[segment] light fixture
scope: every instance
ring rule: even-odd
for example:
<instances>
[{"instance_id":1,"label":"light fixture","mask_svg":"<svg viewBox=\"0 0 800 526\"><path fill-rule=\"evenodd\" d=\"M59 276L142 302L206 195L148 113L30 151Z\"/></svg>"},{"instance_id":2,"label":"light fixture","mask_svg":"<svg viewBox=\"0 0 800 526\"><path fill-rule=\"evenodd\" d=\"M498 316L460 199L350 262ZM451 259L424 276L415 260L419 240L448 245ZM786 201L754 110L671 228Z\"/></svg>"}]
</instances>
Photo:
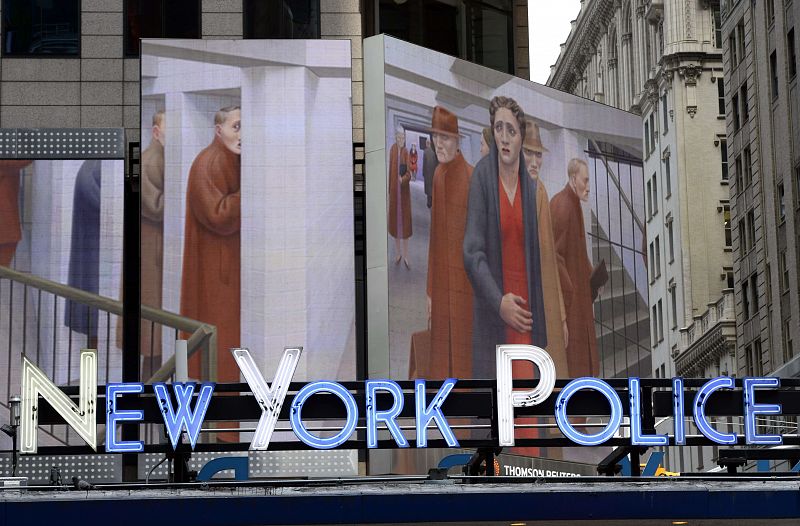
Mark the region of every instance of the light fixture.
<instances>
[{"instance_id":1,"label":"light fixture","mask_svg":"<svg viewBox=\"0 0 800 526\"><path fill-rule=\"evenodd\" d=\"M10 423L12 427L18 427L20 423L20 419L21 399L18 395L12 395L9 400L10 414Z\"/></svg>"},{"instance_id":2,"label":"light fixture","mask_svg":"<svg viewBox=\"0 0 800 526\"><path fill-rule=\"evenodd\" d=\"M514 522L509 525L510 526L526 526L526 523L524 522Z\"/></svg>"},{"instance_id":3,"label":"light fixture","mask_svg":"<svg viewBox=\"0 0 800 526\"><path fill-rule=\"evenodd\" d=\"M672 524L676 526L679 526L688 524L688 521L672 521Z\"/></svg>"}]
</instances>

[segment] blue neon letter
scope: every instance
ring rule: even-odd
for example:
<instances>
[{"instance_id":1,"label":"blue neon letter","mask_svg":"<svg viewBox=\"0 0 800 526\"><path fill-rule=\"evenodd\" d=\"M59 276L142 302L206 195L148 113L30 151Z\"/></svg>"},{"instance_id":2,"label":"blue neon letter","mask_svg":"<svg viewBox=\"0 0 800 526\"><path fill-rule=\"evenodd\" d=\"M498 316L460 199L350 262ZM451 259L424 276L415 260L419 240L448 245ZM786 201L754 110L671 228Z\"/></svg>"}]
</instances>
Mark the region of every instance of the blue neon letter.
<instances>
[{"instance_id":1,"label":"blue neon letter","mask_svg":"<svg viewBox=\"0 0 800 526\"><path fill-rule=\"evenodd\" d=\"M743 378L744 406L746 444L774 445L778 445L782 444L782 435L763 435L757 433L756 416L760 414L767 415L776 415L781 414L782 409L780 404L759 404L755 403L755 388L760 387L775 388L780 386L780 380L777 378Z\"/></svg>"},{"instance_id":2,"label":"blue neon letter","mask_svg":"<svg viewBox=\"0 0 800 526\"><path fill-rule=\"evenodd\" d=\"M394 419L402 412L404 404L402 389L396 382L389 380L367 380L366 385L366 410L367 442L368 448L376 448L378 440L377 425L379 421L385 423L396 443L402 448L410 446ZM390 409L378 411L376 405L376 394L377 390L387 391L393 395L393 404Z\"/></svg>"},{"instance_id":3,"label":"blue neon letter","mask_svg":"<svg viewBox=\"0 0 800 526\"><path fill-rule=\"evenodd\" d=\"M719 377L705 383L698 391L695 397L693 410L694 414L695 424L702 434L711 440L719 444L728 445L736 444L737 440L735 432L729 434L720 432L713 428L706 418L705 411L705 407L708 397L717 390L722 388L733 389L735 384L734 379L730 377Z\"/></svg>"},{"instance_id":4,"label":"blue neon letter","mask_svg":"<svg viewBox=\"0 0 800 526\"><path fill-rule=\"evenodd\" d=\"M639 378L631 377L629 381L630 414L631 434L631 441L632 445L658 446L664 446L668 445L668 439L666 435L645 435L642 433L641 414L641 403L640 382Z\"/></svg>"},{"instance_id":5,"label":"blue neon letter","mask_svg":"<svg viewBox=\"0 0 800 526\"><path fill-rule=\"evenodd\" d=\"M427 447L427 428L431 420L434 420L442 435L449 447L458 447L459 444L441 410L441 408L446 398L452 390L457 380L452 378L448 378L444 382L442 386L434 397L430 405L426 407L426 393L425 380L415 380L416 429L417 447L422 448Z\"/></svg>"},{"instance_id":6,"label":"blue neon letter","mask_svg":"<svg viewBox=\"0 0 800 526\"><path fill-rule=\"evenodd\" d=\"M567 438L580 445L595 446L604 443L616 433L620 425L623 413L621 400L614 389L602 380L589 377L583 377L571 381L560 391L556 401L555 415L558 427ZM604 395L610 403L611 411L609 422L604 430L596 434L584 434L576 430L569 421L566 412L567 404L572 395L582 389L590 389L598 391Z\"/></svg>"},{"instance_id":7,"label":"blue neon letter","mask_svg":"<svg viewBox=\"0 0 800 526\"><path fill-rule=\"evenodd\" d=\"M109 383L106 387L106 405L107 405L105 450L110 453L139 453L144 451L144 446L142 441L118 441L116 434L116 424L121 421L138 421L143 419L143 410L118 410L116 406L117 400L117 395L124 394L135 394L143 392L144 388L143 383Z\"/></svg>"},{"instance_id":8,"label":"blue neon letter","mask_svg":"<svg viewBox=\"0 0 800 526\"><path fill-rule=\"evenodd\" d=\"M677 377L673 379L673 409L675 444L678 445L684 445L686 441L684 414L684 383L682 377Z\"/></svg>"},{"instance_id":9,"label":"blue neon letter","mask_svg":"<svg viewBox=\"0 0 800 526\"><path fill-rule=\"evenodd\" d=\"M339 446L349 439L356 427L358 418L358 413L355 400L349 391L337 382L323 381L317 381L305 385L297 394L291 403L290 418L291 426L297 437L306 444L317 449L331 449ZM334 394L344 402L346 410L346 421L342 430L334 436L327 438L321 438L311 434L306 430L302 421L302 407L306 400L315 394L323 392Z\"/></svg>"},{"instance_id":10,"label":"blue neon letter","mask_svg":"<svg viewBox=\"0 0 800 526\"><path fill-rule=\"evenodd\" d=\"M188 383L172 383L178 407L176 412L174 408L165 383L153 383L154 390L159 403L171 442L174 449L176 448L180 439L181 431L185 427L193 450L213 393L215 384L211 382L203 382L201 386L194 412L190 408L192 399L196 385L193 381Z\"/></svg>"}]
</instances>

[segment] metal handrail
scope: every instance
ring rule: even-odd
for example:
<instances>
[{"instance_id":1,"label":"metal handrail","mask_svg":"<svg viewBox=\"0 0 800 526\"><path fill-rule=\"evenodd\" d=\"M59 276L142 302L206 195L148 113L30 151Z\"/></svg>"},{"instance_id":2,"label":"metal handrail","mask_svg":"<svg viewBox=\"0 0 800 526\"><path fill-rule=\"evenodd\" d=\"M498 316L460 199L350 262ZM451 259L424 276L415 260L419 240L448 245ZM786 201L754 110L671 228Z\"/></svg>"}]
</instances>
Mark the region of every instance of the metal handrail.
<instances>
[{"instance_id":1,"label":"metal handrail","mask_svg":"<svg viewBox=\"0 0 800 526\"><path fill-rule=\"evenodd\" d=\"M191 334L187 342L187 355L191 356L201 349L207 350L204 374L211 380L216 380L217 330L215 326L160 309L142 305L141 310L142 319ZM0 265L0 277L38 289L121 317L123 313L123 302L94 294L31 274L17 271ZM167 380L175 370L175 359L173 355L147 382Z\"/></svg>"}]
</instances>

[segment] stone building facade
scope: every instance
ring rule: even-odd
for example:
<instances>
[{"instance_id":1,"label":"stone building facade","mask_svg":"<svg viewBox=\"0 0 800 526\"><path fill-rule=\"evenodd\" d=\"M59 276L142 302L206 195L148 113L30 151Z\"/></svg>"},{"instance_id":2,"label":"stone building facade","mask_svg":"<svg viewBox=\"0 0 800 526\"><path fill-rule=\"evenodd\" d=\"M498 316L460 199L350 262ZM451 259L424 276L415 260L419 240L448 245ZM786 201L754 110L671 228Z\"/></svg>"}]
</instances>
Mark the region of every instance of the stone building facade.
<instances>
[{"instance_id":1,"label":"stone building facade","mask_svg":"<svg viewBox=\"0 0 800 526\"><path fill-rule=\"evenodd\" d=\"M691 370L697 372L700 362L712 372L729 370L735 351L735 341L717 330L714 344L704 345L699 358L694 343L699 344L703 331L710 330L730 312L718 306L733 280L725 108L723 101L722 38L719 3L711 0L585 0L547 83L552 86L642 115L646 217L646 255L648 267L653 377L667 378L689 372L679 365L692 363ZM692 471L713 466L703 461L702 451L667 452L667 460L675 471ZM724 314L709 322L711 310ZM689 352L695 359L681 358Z\"/></svg>"},{"instance_id":2,"label":"stone building facade","mask_svg":"<svg viewBox=\"0 0 800 526\"><path fill-rule=\"evenodd\" d=\"M27 127L124 127L127 141L139 141L139 112L140 70L139 59L127 52L126 44L129 28L126 9L134 3L123 0L63 0L73 2L79 10L79 52L68 57L50 58L45 55L10 57L0 52L0 128ZM324 39L350 39L352 43L353 69L353 142L363 142L363 125L362 38L381 32L381 11L394 3L381 0L319 0L306 3L316 10L320 37ZM493 9L508 19L507 46L511 54L512 72L524 78L529 77L527 0L505 0L490 2L479 0L437 0L424 3L426 8L441 4L452 9L460 18L453 24L463 24L464 10ZM235 39L244 37L250 8L255 2L247 0L196 0L199 19L194 32L197 37L207 39ZM493 36L474 33L471 43L472 47ZM459 42L456 48L468 55L469 43ZM1 4L11 6L24 0L12 0ZM470 33L457 25L460 34ZM195 4L190 0L184 0L183 4Z\"/></svg>"},{"instance_id":3,"label":"stone building facade","mask_svg":"<svg viewBox=\"0 0 800 526\"><path fill-rule=\"evenodd\" d=\"M800 3L790 0L768 0L753 3L740 0L722 1L722 9L729 164L732 169L730 193L733 234L733 267L735 278L735 307L739 347L736 357L736 373L740 376L765 376L800 377L800 325L797 318L800 311L798 252L800 248L800 95L798 91L796 26L800 19ZM796 421L783 418L770 423L784 432L797 433Z\"/></svg>"}]
</instances>

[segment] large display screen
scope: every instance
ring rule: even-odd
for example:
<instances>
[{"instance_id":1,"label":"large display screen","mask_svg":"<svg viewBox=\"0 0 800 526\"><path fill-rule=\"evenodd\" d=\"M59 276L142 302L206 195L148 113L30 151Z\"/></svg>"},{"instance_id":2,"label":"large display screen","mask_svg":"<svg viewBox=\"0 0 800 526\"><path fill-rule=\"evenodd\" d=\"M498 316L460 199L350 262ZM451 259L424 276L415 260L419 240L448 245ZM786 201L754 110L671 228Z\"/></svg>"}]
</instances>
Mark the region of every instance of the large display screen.
<instances>
[{"instance_id":1,"label":"large display screen","mask_svg":"<svg viewBox=\"0 0 800 526\"><path fill-rule=\"evenodd\" d=\"M0 160L0 270L9 269L19 274L0 276L0 370L0 404L5 415L9 398L20 393L20 364L23 355L35 363L58 385L77 385L80 366L79 353L84 347L98 350L98 382L121 381L121 349L115 336L121 321L121 305L124 168L123 160L86 160ZM64 426L49 426L40 434L43 445L82 444L81 440ZM4 433L0 439L9 448L10 442Z\"/></svg>"},{"instance_id":2,"label":"large display screen","mask_svg":"<svg viewBox=\"0 0 800 526\"><path fill-rule=\"evenodd\" d=\"M651 376L644 235L640 117L382 35L365 41L365 91L366 109L368 222L369 360L371 375L385 374L392 378L494 378L496 345L509 343L532 344L546 349L552 358L559 378L634 376ZM533 424L517 431L517 437L544 437L548 431ZM533 378L533 365L514 370L516 378ZM517 452L554 457L555 453L529 449Z\"/></svg>"},{"instance_id":3,"label":"large display screen","mask_svg":"<svg viewBox=\"0 0 800 526\"><path fill-rule=\"evenodd\" d=\"M222 41L142 40L141 145L142 303L214 326L217 334L217 354L211 370L202 370L199 353L190 360L189 377L224 382L240 382L240 374L229 349L248 347L265 376L271 377L286 346L305 348L295 379L355 379L354 260L351 64L350 41ZM149 373L157 370L173 352L175 333L153 334L145 322L142 329L142 362Z\"/></svg>"}]
</instances>

